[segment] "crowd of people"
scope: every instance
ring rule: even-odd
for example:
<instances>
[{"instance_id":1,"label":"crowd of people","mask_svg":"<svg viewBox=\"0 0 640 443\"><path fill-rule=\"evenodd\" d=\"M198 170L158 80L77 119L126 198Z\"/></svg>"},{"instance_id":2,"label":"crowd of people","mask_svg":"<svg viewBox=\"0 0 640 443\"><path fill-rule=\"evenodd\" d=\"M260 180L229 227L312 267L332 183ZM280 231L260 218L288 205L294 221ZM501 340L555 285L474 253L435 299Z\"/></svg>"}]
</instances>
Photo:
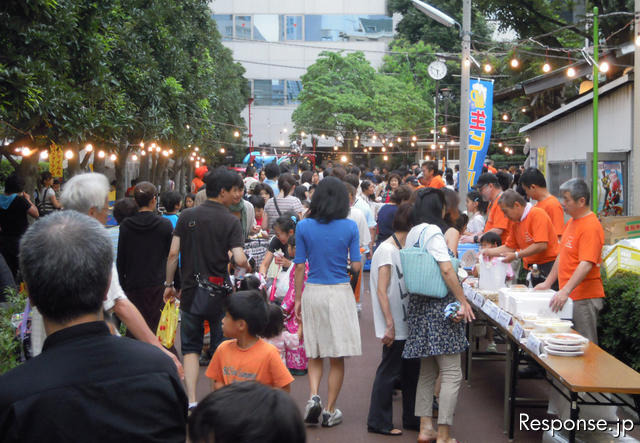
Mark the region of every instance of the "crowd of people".
<instances>
[{"instance_id":1,"label":"crowd of people","mask_svg":"<svg viewBox=\"0 0 640 443\"><path fill-rule=\"evenodd\" d=\"M368 269L375 331L383 350L373 382L366 426L369 432L399 436L405 428L418 431L418 442L451 442L453 421L462 377L461 356L468 346L463 324L476 318L462 290L457 264L458 248L467 242L480 244L484 259L523 264L537 289L557 289L551 308L559 310L572 298L574 329L597 344L596 322L604 294L599 270L604 234L596 215L589 210L589 187L580 179L571 179L560 187L561 202L548 191L544 175L536 168L494 168L490 161L460 210L457 169L440 172L435 161L396 170L327 164L300 174L279 167L274 161L259 171L250 166L243 175L226 168L198 168L188 193L160 192L151 182L138 181L111 210L119 226L106 229L110 187L106 177L96 173L77 174L58 189L50 173L44 173L36 196L25 194L23 178L14 173L6 179L0 201L0 279L26 284L31 312L31 358L0 378L0 438L4 441L70 440L184 441L187 435L193 441L305 441L304 424L334 427L344 420L338 401L345 374L344 359L362 354L359 312ZM408 248L424 250L434 261L434 278L444 283L446 296L437 298L407 291L401 257ZM163 306L178 300L180 309L179 350L162 346L155 333ZM288 393L295 376L308 378L309 398L305 405L295 405ZM393 425L392 398L395 388L402 391L402 427ZM213 393L199 400L196 389L202 364ZM327 399L319 397L325 358L329 362ZM128 338L117 338L123 327Z\"/></svg>"}]
</instances>

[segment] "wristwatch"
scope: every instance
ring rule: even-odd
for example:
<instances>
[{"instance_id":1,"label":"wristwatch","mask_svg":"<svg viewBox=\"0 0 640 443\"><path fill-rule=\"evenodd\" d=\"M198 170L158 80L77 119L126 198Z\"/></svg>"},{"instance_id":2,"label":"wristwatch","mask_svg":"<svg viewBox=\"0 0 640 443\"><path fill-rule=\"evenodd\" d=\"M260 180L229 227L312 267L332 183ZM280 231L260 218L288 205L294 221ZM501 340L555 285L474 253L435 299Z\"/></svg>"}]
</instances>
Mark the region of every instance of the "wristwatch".
<instances>
[{"instance_id":1,"label":"wristwatch","mask_svg":"<svg viewBox=\"0 0 640 443\"><path fill-rule=\"evenodd\" d=\"M521 258L519 256L519 252L517 251L515 251L515 255L516 259L517 259Z\"/></svg>"},{"instance_id":2,"label":"wristwatch","mask_svg":"<svg viewBox=\"0 0 640 443\"><path fill-rule=\"evenodd\" d=\"M173 281L169 283L165 282L164 283L164 287L167 288L174 287L174 283Z\"/></svg>"}]
</instances>

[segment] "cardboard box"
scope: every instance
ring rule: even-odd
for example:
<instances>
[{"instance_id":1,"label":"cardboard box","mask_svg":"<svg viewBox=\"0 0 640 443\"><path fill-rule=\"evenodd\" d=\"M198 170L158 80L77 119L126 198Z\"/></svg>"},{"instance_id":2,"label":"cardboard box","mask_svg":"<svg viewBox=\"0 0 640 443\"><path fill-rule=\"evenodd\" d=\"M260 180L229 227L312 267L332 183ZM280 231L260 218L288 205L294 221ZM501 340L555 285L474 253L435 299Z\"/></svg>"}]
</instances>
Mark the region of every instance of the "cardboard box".
<instances>
[{"instance_id":1,"label":"cardboard box","mask_svg":"<svg viewBox=\"0 0 640 443\"><path fill-rule=\"evenodd\" d=\"M621 240L631 238L640 238L640 216L629 216L625 217L619 216L612 216L608 217L601 217L600 220L604 230L605 240L605 244L611 245Z\"/></svg>"}]
</instances>

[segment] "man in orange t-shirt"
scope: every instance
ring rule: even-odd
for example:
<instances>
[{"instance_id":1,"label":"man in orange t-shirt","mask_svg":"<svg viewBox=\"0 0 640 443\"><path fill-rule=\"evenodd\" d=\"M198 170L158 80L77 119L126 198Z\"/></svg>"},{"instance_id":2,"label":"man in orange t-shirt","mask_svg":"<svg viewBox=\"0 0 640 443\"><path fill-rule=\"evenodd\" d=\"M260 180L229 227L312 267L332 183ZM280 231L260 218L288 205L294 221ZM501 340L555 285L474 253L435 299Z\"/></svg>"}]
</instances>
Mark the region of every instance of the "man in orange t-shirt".
<instances>
[{"instance_id":1,"label":"man in orange t-shirt","mask_svg":"<svg viewBox=\"0 0 640 443\"><path fill-rule=\"evenodd\" d=\"M557 198L549 193L544 175L536 168L528 168L521 176L519 182L522 186L528 197L537 201L536 207L540 208L547 212L556 230L559 239L564 231L565 222L564 211L560 203Z\"/></svg>"},{"instance_id":2,"label":"man in orange t-shirt","mask_svg":"<svg viewBox=\"0 0 640 443\"><path fill-rule=\"evenodd\" d=\"M505 244L508 236L509 219L505 215L497 202L502 193L502 189L496 176L490 173L484 173L479 177L475 187L479 192L483 200L490 203L487 212L487 221L485 225L484 233L491 231L501 236L502 244ZM474 236L474 242L478 244L480 236Z\"/></svg>"},{"instance_id":3,"label":"man in orange t-shirt","mask_svg":"<svg viewBox=\"0 0 640 443\"><path fill-rule=\"evenodd\" d=\"M532 269L532 265L536 264L540 271L541 277L536 277L531 281L534 285L543 282L552 269L558 253L558 242L556 232L549 216L541 209L533 206L525 201L521 195L512 190L507 190L501 196L498 202L502 210L510 221L507 240L504 245L484 251L485 256L502 256L505 263L522 258L525 269Z\"/></svg>"},{"instance_id":4,"label":"man in orange t-shirt","mask_svg":"<svg viewBox=\"0 0 640 443\"><path fill-rule=\"evenodd\" d=\"M441 175L439 175L437 166L436 162L432 161L427 161L422 164L422 169L424 186L434 188L440 189L446 187Z\"/></svg>"},{"instance_id":5,"label":"man in orange t-shirt","mask_svg":"<svg viewBox=\"0 0 640 443\"><path fill-rule=\"evenodd\" d=\"M580 179L571 179L563 184L560 188L563 198L564 209L571 217L565 228L561 241L559 255L551 272L544 283L537 285L536 289L548 290L555 281L559 280L560 289L552 299L551 306L554 311L561 310L569 297L573 300L573 317L574 329L587 338L597 344L597 316L603 306L604 290L600 274L601 255L604 242L604 231L597 217L589 208L590 192L586 183Z\"/></svg>"}]
</instances>

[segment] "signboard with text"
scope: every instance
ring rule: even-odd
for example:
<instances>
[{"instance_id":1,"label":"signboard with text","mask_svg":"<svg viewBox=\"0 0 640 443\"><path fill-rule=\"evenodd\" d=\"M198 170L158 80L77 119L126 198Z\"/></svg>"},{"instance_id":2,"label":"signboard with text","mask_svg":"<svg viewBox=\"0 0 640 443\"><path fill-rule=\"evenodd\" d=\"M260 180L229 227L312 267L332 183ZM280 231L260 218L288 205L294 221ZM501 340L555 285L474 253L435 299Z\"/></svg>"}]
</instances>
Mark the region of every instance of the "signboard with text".
<instances>
[{"instance_id":1,"label":"signboard with text","mask_svg":"<svg viewBox=\"0 0 640 443\"><path fill-rule=\"evenodd\" d=\"M493 108L493 81L473 78L470 81L470 94L469 99L470 103L469 126L469 138L468 142L469 146L468 182L470 188L476 184L478 178L481 174L488 148L491 135Z\"/></svg>"}]
</instances>

